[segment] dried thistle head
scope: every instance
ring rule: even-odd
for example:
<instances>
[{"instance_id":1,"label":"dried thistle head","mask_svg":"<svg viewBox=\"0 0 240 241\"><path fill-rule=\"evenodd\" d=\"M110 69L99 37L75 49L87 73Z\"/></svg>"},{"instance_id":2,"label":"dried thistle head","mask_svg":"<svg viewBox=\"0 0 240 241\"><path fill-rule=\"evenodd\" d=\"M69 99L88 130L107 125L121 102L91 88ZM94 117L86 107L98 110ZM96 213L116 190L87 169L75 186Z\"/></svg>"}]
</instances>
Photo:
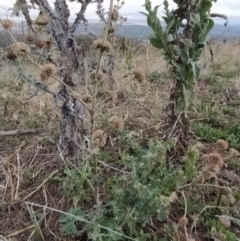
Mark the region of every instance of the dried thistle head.
<instances>
[{"instance_id":1,"label":"dried thistle head","mask_svg":"<svg viewBox=\"0 0 240 241\"><path fill-rule=\"evenodd\" d=\"M19 50L20 57L21 56L23 56L30 53L31 51L28 45L22 42L18 42L18 45L17 43Z\"/></svg>"},{"instance_id":2,"label":"dried thistle head","mask_svg":"<svg viewBox=\"0 0 240 241\"><path fill-rule=\"evenodd\" d=\"M94 41L93 44L93 45L95 49L99 49L102 52L106 52L108 53L113 51L113 48L110 42L109 41L105 41L102 39L98 39Z\"/></svg>"},{"instance_id":3,"label":"dried thistle head","mask_svg":"<svg viewBox=\"0 0 240 241\"><path fill-rule=\"evenodd\" d=\"M115 28L111 25L109 28L108 33L110 34L115 32Z\"/></svg>"},{"instance_id":4,"label":"dried thistle head","mask_svg":"<svg viewBox=\"0 0 240 241\"><path fill-rule=\"evenodd\" d=\"M112 12L112 21L117 22L119 19L120 15L117 9L115 7Z\"/></svg>"},{"instance_id":5,"label":"dried thistle head","mask_svg":"<svg viewBox=\"0 0 240 241\"><path fill-rule=\"evenodd\" d=\"M223 165L224 163L224 162L220 154L216 153L210 153L208 156L207 160L210 165L215 165L219 166L220 169Z\"/></svg>"},{"instance_id":6,"label":"dried thistle head","mask_svg":"<svg viewBox=\"0 0 240 241\"><path fill-rule=\"evenodd\" d=\"M100 70L98 73L97 79L100 83L103 79L103 72ZM90 78L93 80L95 80L96 72L96 70L93 70L90 74Z\"/></svg>"},{"instance_id":7,"label":"dried thistle head","mask_svg":"<svg viewBox=\"0 0 240 241\"><path fill-rule=\"evenodd\" d=\"M205 180L211 179L212 177L216 177L216 174L220 172L220 168L219 165L208 165L204 167L201 172L204 179Z\"/></svg>"},{"instance_id":8,"label":"dried thistle head","mask_svg":"<svg viewBox=\"0 0 240 241\"><path fill-rule=\"evenodd\" d=\"M28 36L27 34L26 40L29 42L33 42L34 40L34 36L30 34Z\"/></svg>"},{"instance_id":9,"label":"dried thistle head","mask_svg":"<svg viewBox=\"0 0 240 241\"><path fill-rule=\"evenodd\" d=\"M219 149L226 150L228 149L228 144L225 140L219 139L218 141L217 139L216 145Z\"/></svg>"},{"instance_id":10,"label":"dried thistle head","mask_svg":"<svg viewBox=\"0 0 240 241\"><path fill-rule=\"evenodd\" d=\"M41 40L37 38L34 39L34 44L39 48L41 49L42 48L45 46L44 41Z\"/></svg>"},{"instance_id":11,"label":"dried thistle head","mask_svg":"<svg viewBox=\"0 0 240 241\"><path fill-rule=\"evenodd\" d=\"M40 26L45 26L49 23L49 19L47 15L46 15L41 11L40 11L38 16L35 20L35 23Z\"/></svg>"},{"instance_id":12,"label":"dried thistle head","mask_svg":"<svg viewBox=\"0 0 240 241\"><path fill-rule=\"evenodd\" d=\"M133 72L134 78L135 79L140 83L144 82L145 78L144 73L143 71L139 69L135 69Z\"/></svg>"},{"instance_id":13,"label":"dried thistle head","mask_svg":"<svg viewBox=\"0 0 240 241\"><path fill-rule=\"evenodd\" d=\"M203 154L200 159L201 161L206 162L208 160L209 154Z\"/></svg>"},{"instance_id":14,"label":"dried thistle head","mask_svg":"<svg viewBox=\"0 0 240 241\"><path fill-rule=\"evenodd\" d=\"M188 225L189 221L185 216L184 216L180 218L178 222L178 224L182 227L183 227L187 225Z\"/></svg>"},{"instance_id":15,"label":"dried thistle head","mask_svg":"<svg viewBox=\"0 0 240 241\"><path fill-rule=\"evenodd\" d=\"M227 237L226 236L226 235L220 232L214 231L215 232L211 231L212 237L212 239L213 237L215 241L225 241Z\"/></svg>"},{"instance_id":16,"label":"dried thistle head","mask_svg":"<svg viewBox=\"0 0 240 241\"><path fill-rule=\"evenodd\" d=\"M103 130L99 129L95 130L92 134L92 137L95 144L99 147L104 147L106 145L107 139L107 135Z\"/></svg>"},{"instance_id":17,"label":"dried thistle head","mask_svg":"<svg viewBox=\"0 0 240 241\"><path fill-rule=\"evenodd\" d=\"M122 117L114 116L113 116L109 118L108 122L114 125L119 131L123 131L124 129L124 121Z\"/></svg>"},{"instance_id":18,"label":"dried thistle head","mask_svg":"<svg viewBox=\"0 0 240 241\"><path fill-rule=\"evenodd\" d=\"M239 153L236 149L232 148L230 148L229 153L230 157L233 157L239 155Z\"/></svg>"},{"instance_id":19,"label":"dried thistle head","mask_svg":"<svg viewBox=\"0 0 240 241\"><path fill-rule=\"evenodd\" d=\"M175 202L179 199L178 198L177 192L172 192L170 196L169 195L169 199L170 203L174 203Z\"/></svg>"},{"instance_id":20,"label":"dried thistle head","mask_svg":"<svg viewBox=\"0 0 240 241\"><path fill-rule=\"evenodd\" d=\"M52 42L51 39L47 39L49 40L45 40L43 41L44 45L48 51L52 46Z\"/></svg>"},{"instance_id":21,"label":"dried thistle head","mask_svg":"<svg viewBox=\"0 0 240 241\"><path fill-rule=\"evenodd\" d=\"M1 20L1 24L4 29L6 30L10 30L14 25L12 21L8 19L3 19L5 20Z\"/></svg>"},{"instance_id":22,"label":"dried thistle head","mask_svg":"<svg viewBox=\"0 0 240 241\"><path fill-rule=\"evenodd\" d=\"M116 91L108 91L108 93L110 97L114 104L116 103L118 99L118 95Z\"/></svg>"},{"instance_id":23,"label":"dried thistle head","mask_svg":"<svg viewBox=\"0 0 240 241\"><path fill-rule=\"evenodd\" d=\"M11 60L13 60L19 57L24 56L30 53L31 51L28 45L22 42L18 42L18 43L11 45L8 49L7 54L7 58Z\"/></svg>"},{"instance_id":24,"label":"dried thistle head","mask_svg":"<svg viewBox=\"0 0 240 241\"><path fill-rule=\"evenodd\" d=\"M42 66L42 71L41 69L40 77L42 81L46 81L47 80L54 75L55 75L56 71L56 68L54 64L46 64Z\"/></svg>"},{"instance_id":25,"label":"dried thistle head","mask_svg":"<svg viewBox=\"0 0 240 241\"><path fill-rule=\"evenodd\" d=\"M86 95L83 95L82 100L86 103L92 103L93 99L92 95L88 94L84 94Z\"/></svg>"},{"instance_id":26,"label":"dried thistle head","mask_svg":"<svg viewBox=\"0 0 240 241\"><path fill-rule=\"evenodd\" d=\"M19 58L18 49L17 45L14 45L10 46L7 50L7 52L6 57L10 60L15 60L18 56Z\"/></svg>"}]
</instances>

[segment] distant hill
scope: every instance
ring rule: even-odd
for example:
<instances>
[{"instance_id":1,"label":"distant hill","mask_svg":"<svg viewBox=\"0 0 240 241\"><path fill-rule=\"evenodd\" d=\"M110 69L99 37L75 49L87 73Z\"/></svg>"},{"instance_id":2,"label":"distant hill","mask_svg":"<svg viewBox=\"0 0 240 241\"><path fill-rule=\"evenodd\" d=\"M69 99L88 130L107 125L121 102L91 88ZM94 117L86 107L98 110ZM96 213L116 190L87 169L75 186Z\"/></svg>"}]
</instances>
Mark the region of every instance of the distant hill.
<instances>
[{"instance_id":1,"label":"distant hill","mask_svg":"<svg viewBox=\"0 0 240 241\"><path fill-rule=\"evenodd\" d=\"M124 37L128 37L140 39L147 39L149 35L153 32L152 31L148 26L141 25L128 23L128 24L121 25L117 31L117 35L123 36ZM216 24L215 23L214 27L210 33L210 37L219 38L227 38L232 39L230 38L240 37L240 25L230 25L226 27L224 25ZM103 24L101 23L89 23L88 26L88 31L96 35L102 34L101 33L103 29ZM81 25L79 25L76 31L76 34L81 34L85 32L85 27L82 23ZM15 29L16 33L22 33L22 24L19 23ZM26 27L26 23L24 21L24 28Z\"/></svg>"},{"instance_id":2,"label":"distant hill","mask_svg":"<svg viewBox=\"0 0 240 241\"><path fill-rule=\"evenodd\" d=\"M141 25L131 24L127 24L122 26L118 28L117 34L122 36L129 37L144 39L146 39L152 32L151 28L147 26ZM215 25L211 32L210 33L210 37L224 37L231 38L240 37L240 25L234 25L225 27L224 25L215 24ZM102 24L98 23L92 24L90 22L88 27L89 31L95 33L96 35L100 34L103 28ZM77 34L79 34L83 32L84 31L84 27L85 26L81 25L77 27Z\"/></svg>"}]
</instances>

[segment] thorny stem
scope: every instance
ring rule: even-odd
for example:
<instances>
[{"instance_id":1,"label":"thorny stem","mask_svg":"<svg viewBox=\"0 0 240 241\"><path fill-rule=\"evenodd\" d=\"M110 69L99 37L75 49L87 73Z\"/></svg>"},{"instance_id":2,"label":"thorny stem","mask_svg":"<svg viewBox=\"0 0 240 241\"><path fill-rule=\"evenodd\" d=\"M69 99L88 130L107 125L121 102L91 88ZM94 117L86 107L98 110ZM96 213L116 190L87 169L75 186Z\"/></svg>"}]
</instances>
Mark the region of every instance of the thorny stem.
<instances>
[{"instance_id":1,"label":"thorny stem","mask_svg":"<svg viewBox=\"0 0 240 241\"><path fill-rule=\"evenodd\" d=\"M224 208L226 207L214 206L205 206L196 217L193 222L192 226L191 227L191 231L192 233L193 229L196 225L196 223L201 214L207 209L209 208L213 209L218 208Z\"/></svg>"},{"instance_id":2,"label":"thorny stem","mask_svg":"<svg viewBox=\"0 0 240 241\"><path fill-rule=\"evenodd\" d=\"M223 193L223 189L220 189L217 202L216 206L219 206L224 192Z\"/></svg>"},{"instance_id":3,"label":"thorny stem","mask_svg":"<svg viewBox=\"0 0 240 241\"><path fill-rule=\"evenodd\" d=\"M185 208L184 216L182 217L186 218L187 214L187 202L186 197L184 192L181 192L182 196L184 200ZM188 237L187 228L186 230L186 225L184 225L184 226L185 235L188 241L189 238Z\"/></svg>"},{"instance_id":4,"label":"thorny stem","mask_svg":"<svg viewBox=\"0 0 240 241\"><path fill-rule=\"evenodd\" d=\"M66 159L68 163L78 171L83 177L87 182L91 188L94 194L95 190L93 186L90 181L82 171L76 166L71 162L70 161Z\"/></svg>"},{"instance_id":5,"label":"thorny stem","mask_svg":"<svg viewBox=\"0 0 240 241\"><path fill-rule=\"evenodd\" d=\"M67 215L67 216L79 221L92 225L95 227L97 227L108 231L109 232L124 238L129 240L138 241L138 240L125 235L119 232L113 230L107 227L103 226L99 224L85 219L79 216L77 216L68 212L66 212L53 208L49 207L46 205L44 206L39 204L28 202L24 202L24 204L28 205L32 207L34 207L33 206L42 208L45 212L45 210L50 210L55 212L58 213L62 214Z\"/></svg>"},{"instance_id":6,"label":"thorny stem","mask_svg":"<svg viewBox=\"0 0 240 241\"><path fill-rule=\"evenodd\" d=\"M91 138L90 136L90 141L91 147L93 144L93 133L95 121L95 117L96 101L97 92L98 82L98 78L100 67L100 63L103 55L103 51L101 51L99 55L95 77L95 81L94 85L93 96L92 106L91 113L91 123L90 132ZM110 7L108 15L108 21L106 26L104 30L103 39L104 42L107 41L108 33L111 23L112 19L113 4L113 0L111 0L110 3Z\"/></svg>"},{"instance_id":7,"label":"thorny stem","mask_svg":"<svg viewBox=\"0 0 240 241\"><path fill-rule=\"evenodd\" d=\"M75 98L76 96L76 94L73 89L69 86L56 76L54 75L52 75L53 78L62 84L70 91L71 91L74 96ZM27 55L27 56L32 63L33 63L42 70L43 70L42 66L41 66L35 61L34 60L30 55ZM90 109L84 101L83 102L80 98L76 98L87 108L90 112Z\"/></svg>"},{"instance_id":8,"label":"thorny stem","mask_svg":"<svg viewBox=\"0 0 240 241\"><path fill-rule=\"evenodd\" d=\"M17 40L15 38L9 29L6 29L6 31L7 31L14 42L16 44L18 44ZM3 27L3 22L1 18L0 17L0 22L2 25Z\"/></svg>"},{"instance_id":9,"label":"thorny stem","mask_svg":"<svg viewBox=\"0 0 240 241\"><path fill-rule=\"evenodd\" d=\"M91 134L90 143L92 147L93 144L93 133L95 121L95 112L97 92L98 82L98 76L100 68L100 64L102 56L103 56L103 52L101 50L98 61L97 66L95 77L95 80L93 94L93 98L91 112L91 123L90 136Z\"/></svg>"},{"instance_id":10,"label":"thorny stem","mask_svg":"<svg viewBox=\"0 0 240 241\"><path fill-rule=\"evenodd\" d=\"M101 60L103 55L103 51L101 51L98 59L95 77L95 80L93 94L92 108L90 114L91 114L91 118L90 137L90 144L92 147L93 143L93 135L95 120L96 99L97 95L98 79L98 78L100 67ZM108 33L112 19L113 4L113 0L111 0L110 3L110 7L108 17L108 21L104 31L103 38L103 42L107 41ZM100 209L99 192L99 188L97 185L96 192L96 201L98 209ZM97 176L97 172L98 164L96 156L94 157L95 161L94 165L95 173Z\"/></svg>"},{"instance_id":11,"label":"thorny stem","mask_svg":"<svg viewBox=\"0 0 240 241\"><path fill-rule=\"evenodd\" d=\"M76 98L76 96L76 94L70 86L69 86L56 76L54 74L52 77L59 82L64 85L67 89L73 93ZM43 70L42 66L41 66L28 54L27 56L29 60L39 68L42 70ZM17 40L15 38L11 32L12 31L7 30L7 31L14 42L16 44L18 44ZM90 111L90 109L86 103L79 98L77 98L86 108ZM2 23L2 21L0 18L0 22Z\"/></svg>"}]
</instances>

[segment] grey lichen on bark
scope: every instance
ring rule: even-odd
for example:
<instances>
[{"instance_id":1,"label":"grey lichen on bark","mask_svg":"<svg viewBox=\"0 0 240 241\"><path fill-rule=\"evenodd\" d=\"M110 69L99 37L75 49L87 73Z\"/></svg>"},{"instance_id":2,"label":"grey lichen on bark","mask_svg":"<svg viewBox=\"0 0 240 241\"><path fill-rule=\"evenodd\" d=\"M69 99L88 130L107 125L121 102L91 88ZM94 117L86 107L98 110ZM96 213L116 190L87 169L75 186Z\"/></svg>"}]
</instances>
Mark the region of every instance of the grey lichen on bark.
<instances>
[{"instance_id":1,"label":"grey lichen on bark","mask_svg":"<svg viewBox=\"0 0 240 241\"><path fill-rule=\"evenodd\" d=\"M78 1L80 8L75 20L71 26L69 21L70 13L66 0L56 0L54 3L54 10L50 5L48 0L30 0L31 4L38 7L40 11L41 11L49 17L49 22L47 29L60 53L60 57L55 61L55 65L57 66L59 78L67 85L73 88L75 87L74 74L78 73L79 79L84 78L84 72L83 68L80 68L80 62L83 62L83 56L77 54L75 41L74 38L74 34L79 23L81 22L88 23L84 15L88 5L93 2L90 0ZM81 102L77 100L69 90L69 89L62 85L58 94L55 98L58 107L60 107L62 119L60 129L60 135L58 144L61 151L65 153L67 149L70 157L76 162L83 160L85 158L86 150L88 149L87 142L89 133L87 131L84 124L84 117L86 109ZM26 0L17 0L16 3L24 15L31 30L32 23L29 12L26 9Z\"/></svg>"}]
</instances>

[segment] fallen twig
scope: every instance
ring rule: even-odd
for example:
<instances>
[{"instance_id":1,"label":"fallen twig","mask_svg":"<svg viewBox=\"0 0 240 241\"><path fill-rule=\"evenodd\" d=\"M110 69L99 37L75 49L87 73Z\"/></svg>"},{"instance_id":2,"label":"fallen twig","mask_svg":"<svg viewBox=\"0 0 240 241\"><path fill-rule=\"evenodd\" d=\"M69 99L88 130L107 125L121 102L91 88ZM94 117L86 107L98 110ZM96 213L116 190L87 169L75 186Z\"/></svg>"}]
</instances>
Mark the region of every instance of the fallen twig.
<instances>
[{"instance_id":1,"label":"fallen twig","mask_svg":"<svg viewBox=\"0 0 240 241\"><path fill-rule=\"evenodd\" d=\"M31 134L35 134L39 132L39 131L31 129L27 130L16 129L18 130L4 131L0 131L0 136L9 136L18 135Z\"/></svg>"}]
</instances>

